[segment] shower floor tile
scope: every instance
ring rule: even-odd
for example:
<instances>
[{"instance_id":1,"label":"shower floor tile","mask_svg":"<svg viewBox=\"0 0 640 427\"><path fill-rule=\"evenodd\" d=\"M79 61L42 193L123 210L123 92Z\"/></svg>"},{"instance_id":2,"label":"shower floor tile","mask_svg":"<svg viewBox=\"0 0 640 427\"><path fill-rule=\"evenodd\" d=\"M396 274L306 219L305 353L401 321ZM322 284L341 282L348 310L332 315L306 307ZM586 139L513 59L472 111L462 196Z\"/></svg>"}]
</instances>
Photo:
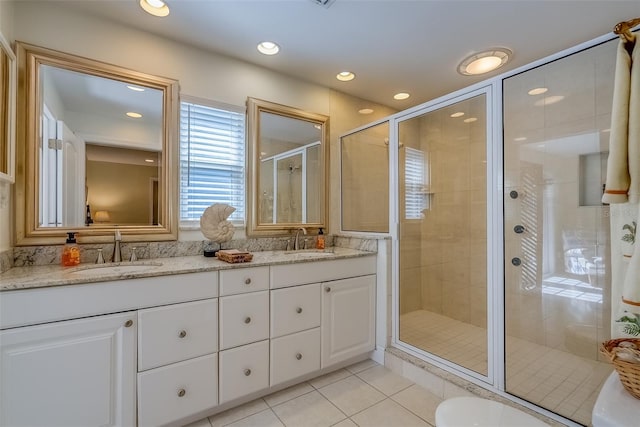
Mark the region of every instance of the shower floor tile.
<instances>
[{"instance_id":1,"label":"shower floor tile","mask_svg":"<svg viewBox=\"0 0 640 427\"><path fill-rule=\"evenodd\" d=\"M507 392L586 425L590 424L592 409L601 387L613 369L609 363L596 361L514 337L507 336L506 349L506 364ZM404 314L400 317L401 331L400 339L404 342L481 373L486 373L487 362L486 351L486 329L472 325L441 315L423 310L418 310Z\"/></svg>"}]
</instances>

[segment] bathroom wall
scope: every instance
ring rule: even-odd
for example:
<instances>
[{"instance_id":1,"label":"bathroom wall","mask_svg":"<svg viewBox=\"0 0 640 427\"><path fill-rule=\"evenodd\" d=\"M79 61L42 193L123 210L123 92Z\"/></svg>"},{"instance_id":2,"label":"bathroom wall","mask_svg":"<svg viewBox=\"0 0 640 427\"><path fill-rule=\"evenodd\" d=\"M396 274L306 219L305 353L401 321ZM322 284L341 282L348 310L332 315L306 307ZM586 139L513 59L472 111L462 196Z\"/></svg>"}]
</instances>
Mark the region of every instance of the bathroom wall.
<instances>
[{"instance_id":1,"label":"bathroom wall","mask_svg":"<svg viewBox=\"0 0 640 427\"><path fill-rule=\"evenodd\" d=\"M122 25L64 8L54 2L17 2L11 5L15 11L12 34L4 34L12 40L18 40L110 63L144 72L173 78L180 81L180 93L243 107L248 96L267 100L330 116L330 197L332 206L337 206L339 191L337 141L338 135L368 122L393 114L395 110L341 93L337 91L290 77L261 67L176 42ZM331 208L329 232L334 233L338 230L339 211ZM179 240L203 240L202 233L180 231ZM4 232L0 235L0 248L10 246L10 236ZM360 115L358 110L366 107L373 109L374 114ZM8 215L10 210L0 208L0 215ZM2 1L0 11L5 12L7 2ZM243 232L238 230L235 237L241 237ZM4 32L4 13L2 18Z\"/></svg>"}]
</instances>

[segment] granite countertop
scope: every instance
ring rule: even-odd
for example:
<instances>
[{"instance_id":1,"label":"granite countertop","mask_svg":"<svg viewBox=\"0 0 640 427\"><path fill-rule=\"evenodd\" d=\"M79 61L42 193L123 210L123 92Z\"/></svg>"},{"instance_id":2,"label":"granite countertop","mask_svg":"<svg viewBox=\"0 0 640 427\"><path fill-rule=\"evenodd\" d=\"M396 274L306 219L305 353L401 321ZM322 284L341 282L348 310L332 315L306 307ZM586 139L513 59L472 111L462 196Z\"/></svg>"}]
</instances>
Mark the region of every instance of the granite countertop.
<instances>
[{"instance_id":1,"label":"granite countertop","mask_svg":"<svg viewBox=\"0 0 640 427\"><path fill-rule=\"evenodd\" d=\"M6 291L109 281L145 277L164 276L169 275L259 266L351 258L375 254L373 252L337 247L332 247L324 251L308 250L292 252L278 251L270 251L254 252L252 262L231 264L216 259L199 256L191 256L148 259L132 262L97 264L84 264L74 267L64 267L57 265L15 267L5 272L0 275L0 291Z\"/></svg>"}]
</instances>

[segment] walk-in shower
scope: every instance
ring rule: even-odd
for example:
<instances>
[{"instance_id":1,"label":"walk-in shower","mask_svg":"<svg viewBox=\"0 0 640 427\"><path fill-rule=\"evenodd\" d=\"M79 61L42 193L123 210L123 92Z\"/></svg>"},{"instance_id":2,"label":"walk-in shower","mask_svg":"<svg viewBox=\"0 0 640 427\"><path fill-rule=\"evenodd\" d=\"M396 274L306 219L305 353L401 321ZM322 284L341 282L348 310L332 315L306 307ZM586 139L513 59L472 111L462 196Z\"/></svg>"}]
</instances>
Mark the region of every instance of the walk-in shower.
<instances>
[{"instance_id":1,"label":"walk-in shower","mask_svg":"<svg viewBox=\"0 0 640 427\"><path fill-rule=\"evenodd\" d=\"M602 384L613 368L598 353L599 344L610 337L611 303L609 208L600 202L606 170L616 48L617 40L603 40L535 65L411 109L343 136L341 143L342 179L342 231L388 233L393 239L393 328L392 345L475 383L580 424L590 424L593 405ZM370 201L389 199L391 211L373 206ZM389 176L389 186L380 180Z\"/></svg>"}]
</instances>

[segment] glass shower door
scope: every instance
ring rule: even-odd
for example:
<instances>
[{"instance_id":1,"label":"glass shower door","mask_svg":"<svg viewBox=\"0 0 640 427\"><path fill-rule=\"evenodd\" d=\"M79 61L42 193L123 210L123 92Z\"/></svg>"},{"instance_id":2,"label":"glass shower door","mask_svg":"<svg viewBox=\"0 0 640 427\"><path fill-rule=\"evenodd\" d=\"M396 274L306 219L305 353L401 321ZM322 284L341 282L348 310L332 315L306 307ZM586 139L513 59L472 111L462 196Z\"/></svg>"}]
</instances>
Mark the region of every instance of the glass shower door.
<instances>
[{"instance_id":1,"label":"glass shower door","mask_svg":"<svg viewBox=\"0 0 640 427\"><path fill-rule=\"evenodd\" d=\"M482 93L442 108L425 112L400 121L398 127L399 150L398 157L399 230L398 337L401 342L486 377L488 372L487 283L487 161L487 95Z\"/></svg>"},{"instance_id":2,"label":"glass shower door","mask_svg":"<svg viewBox=\"0 0 640 427\"><path fill-rule=\"evenodd\" d=\"M613 72L617 39L503 80L504 107L505 321L505 369L506 391L582 424L590 425L592 409L602 383L612 370L598 353L598 345L610 336L610 315L609 210L600 201L604 182L611 115Z\"/></svg>"}]
</instances>

